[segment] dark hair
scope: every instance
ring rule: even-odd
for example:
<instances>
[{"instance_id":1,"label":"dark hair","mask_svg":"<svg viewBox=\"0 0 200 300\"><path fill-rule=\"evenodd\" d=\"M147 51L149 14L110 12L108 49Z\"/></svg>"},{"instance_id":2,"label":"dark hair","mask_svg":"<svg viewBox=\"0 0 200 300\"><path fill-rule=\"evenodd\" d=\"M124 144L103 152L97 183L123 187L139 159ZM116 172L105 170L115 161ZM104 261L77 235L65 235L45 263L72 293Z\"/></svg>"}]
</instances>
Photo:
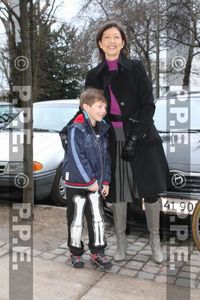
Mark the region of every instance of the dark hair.
<instances>
[{"instance_id":1,"label":"dark hair","mask_svg":"<svg viewBox=\"0 0 200 300\"><path fill-rule=\"evenodd\" d=\"M80 98L80 107L82 108L84 103L89 104L87 105L91 106L96 102L100 101L106 103L107 103L107 101L105 97L104 98L104 94L103 90L99 90L95 88L87 88L81 93Z\"/></svg>"},{"instance_id":2,"label":"dark hair","mask_svg":"<svg viewBox=\"0 0 200 300\"><path fill-rule=\"evenodd\" d=\"M123 41L124 41L124 46L122 50L120 51L126 56L128 56L129 52L128 47L128 42L127 37L124 30L122 25L119 23L115 21L110 21L102 26L98 31L96 37L96 44L98 48L99 52L99 57L101 60L104 59L105 55L103 50L100 47L98 42L102 40L103 32L113 27L119 30L120 33Z\"/></svg>"}]
</instances>

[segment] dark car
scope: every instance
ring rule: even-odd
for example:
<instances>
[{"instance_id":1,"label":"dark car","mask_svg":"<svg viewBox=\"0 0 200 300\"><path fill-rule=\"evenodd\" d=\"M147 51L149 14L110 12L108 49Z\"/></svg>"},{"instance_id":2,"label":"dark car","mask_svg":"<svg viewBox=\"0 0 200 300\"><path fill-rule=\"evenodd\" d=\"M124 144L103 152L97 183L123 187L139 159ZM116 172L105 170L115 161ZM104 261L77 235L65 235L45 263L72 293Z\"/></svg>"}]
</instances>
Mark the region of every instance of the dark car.
<instances>
[{"instance_id":1,"label":"dark car","mask_svg":"<svg viewBox=\"0 0 200 300\"><path fill-rule=\"evenodd\" d=\"M7 102L0 102L0 131L4 129L13 119L20 111L20 109L19 109L12 104Z\"/></svg>"},{"instance_id":2,"label":"dark car","mask_svg":"<svg viewBox=\"0 0 200 300\"><path fill-rule=\"evenodd\" d=\"M156 101L156 111L154 117L155 124L163 141L163 145L169 165L171 178L171 187L164 193L160 195L161 203L161 226L164 231L164 229L168 230L172 220L175 223L185 224L190 218L198 201L200 201L200 93L189 93L184 92L180 93L167 94L168 96L160 98ZM133 225L139 227L144 225L146 221L144 210L144 203L143 199L134 199L132 203L128 205L127 216L127 224L129 229ZM112 215L111 206L107 204L105 210L108 215Z\"/></svg>"}]
</instances>

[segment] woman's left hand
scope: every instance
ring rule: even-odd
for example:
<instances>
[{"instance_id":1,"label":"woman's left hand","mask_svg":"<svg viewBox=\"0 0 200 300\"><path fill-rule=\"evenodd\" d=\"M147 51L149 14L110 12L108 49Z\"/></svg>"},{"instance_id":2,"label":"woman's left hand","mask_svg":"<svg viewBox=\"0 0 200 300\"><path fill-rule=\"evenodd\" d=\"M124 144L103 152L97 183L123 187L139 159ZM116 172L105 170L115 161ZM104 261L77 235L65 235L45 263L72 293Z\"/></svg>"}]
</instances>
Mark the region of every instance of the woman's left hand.
<instances>
[{"instance_id":1,"label":"woman's left hand","mask_svg":"<svg viewBox=\"0 0 200 300\"><path fill-rule=\"evenodd\" d=\"M103 196L104 199L109 193L109 186L105 185L104 185L101 191L101 195Z\"/></svg>"},{"instance_id":2,"label":"woman's left hand","mask_svg":"<svg viewBox=\"0 0 200 300\"><path fill-rule=\"evenodd\" d=\"M125 144L122 150L121 157L124 161L132 161L134 157L136 149L137 141L137 137L134 135L129 135L125 142Z\"/></svg>"}]
</instances>

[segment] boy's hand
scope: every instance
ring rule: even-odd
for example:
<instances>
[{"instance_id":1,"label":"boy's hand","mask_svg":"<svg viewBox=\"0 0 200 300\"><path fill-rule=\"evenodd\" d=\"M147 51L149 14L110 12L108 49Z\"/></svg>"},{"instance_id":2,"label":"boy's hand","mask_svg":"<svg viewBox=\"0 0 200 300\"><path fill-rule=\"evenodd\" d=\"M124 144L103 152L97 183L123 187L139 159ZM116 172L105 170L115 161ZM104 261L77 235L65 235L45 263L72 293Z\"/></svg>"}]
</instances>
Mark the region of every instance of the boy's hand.
<instances>
[{"instance_id":1,"label":"boy's hand","mask_svg":"<svg viewBox=\"0 0 200 300\"><path fill-rule=\"evenodd\" d=\"M89 191L94 192L98 192L99 188L99 187L98 183L95 183L92 187L88 188Z\"/></svg>"},{"instance_id":2,"label":"boy's hand","mask_svg":"<svg viewBox=\"0 0 200 300\"><path fill-rule=\"evenodd\" d=\"M109 186L105 185L105 187L104 185L101 191L101 195L103 196L104 199L109 193Z\"/></svg>"}]
</instances>

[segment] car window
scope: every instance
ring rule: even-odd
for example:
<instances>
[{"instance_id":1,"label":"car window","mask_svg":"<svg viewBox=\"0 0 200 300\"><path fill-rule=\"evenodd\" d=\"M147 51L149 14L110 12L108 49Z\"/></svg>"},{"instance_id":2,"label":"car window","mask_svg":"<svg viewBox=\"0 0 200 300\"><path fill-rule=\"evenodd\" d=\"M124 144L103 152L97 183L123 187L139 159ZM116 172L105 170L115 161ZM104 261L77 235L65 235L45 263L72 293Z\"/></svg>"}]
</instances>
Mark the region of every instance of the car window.
<instances>
[{"instance_id":1,"label":"car window","mask_svg":"<svg viewBox=\"0 0 200 300\"><path fill-rule=\"evenodd\" d=\"M0 115L1 115L5 113L9 113L9 109L10 111L14 109L10 106L8 105L0 105Z\"/></svg>"},{"instance_id":2,"label":"car window","mask_svg":"<svg viewBox=\"0 0 200 300\"><path fill-rule=\"evenodd\" d=\"M20 111L15 107L11 105L7 104L0 104L0 131L4 130L6 127Z\"/></svg>"},{"instance_id":3,"label":"car window","mask_svg":"<svg viewBox=\"0 0 200 300\"><path fill-rule=\"evenodd\" d=\"M69 121L74 115L78 109L78 105L69 105L67 106L61 105L59 106L48 106L50 107L42 106L34 107L33 112L33 120L34 120L33 124L33 128L38 129L55 130L60 131Z\"/></svg>"},{"instance_id":4,"label":"car window","mask_svg":"<svg viewBox=\"0 0 200 300\"><path fill-rule=\"evenodd\" d=\"M73 104L67 105L60 104L56 105L52 105L50 106L44 105L37 105L33 106L33 127L34 129L45 130L53 130L59 131L65 126L78 110L78 104ZM13 130L19 130L23 129L23 112L21 112L7 127L7 129L11 128Z\"/></svg>"},{"instance_id":5,"label":"car window","mask_svg":"<svg viewBox=\"0 0 200 300\"><path fill-rule=\"evenodd\" d=\"M156 128L161 131L166 131L167 124L166 101L167 100L158 100L156 103L156 108L154 116L154 120Z\"/></svg>"},{"instance_id":6,"label":"car window","mask_svg":"<svg viewBox=\"0 0 200 300\"><path fill-rule=\"evenodd\" d=\"M169 121L166 117L170 118L170 115L167 116L167 112L169 111L169 106L167 109L167 101L169 101L170 100L163 99L156 101L156 109L154 117L155 124L158 130L162 131L166 131L167 129L167 123L169 127ZM189 120L190 124L190 128L186 128L189 129L200 129L200 99L191 97L190 100L190 105L188 108L190 111L190 118Z\"/></svg>"},{"instance_id":7,"label":"car window","mask_svg":"<svg viewBox=\"0 0 200 300\"><path fill-rule=\"evenodd\" d=\"M0 105L0 116L4 115L5 114L12 115L10 116L14 115L13 116L17 114L18 113L18 109L17 108L10 105Z\"/></svg>"},{"instance_id":8,"label":"car window","mask_svg":"<svg viewBox=\"0 0 200 300\"><path fill-rule=\"evenodd\" d=\"M19 130L23 129L23 112L21 111L20 113L16 115L14 119L6 126L5 130L11 129L14 130Z\"/></svg>"},{"instance_id":9,"label":"car window","mask_svg":"<svg viewBox=\"0 0 200 300\"><path fill-rule=\"evenodd\" d=\"M191 129L200 129L200 99L195 99L191 101L191 102L190 111L191 109L190 119Z\"/></svg>"}]
</instances>

